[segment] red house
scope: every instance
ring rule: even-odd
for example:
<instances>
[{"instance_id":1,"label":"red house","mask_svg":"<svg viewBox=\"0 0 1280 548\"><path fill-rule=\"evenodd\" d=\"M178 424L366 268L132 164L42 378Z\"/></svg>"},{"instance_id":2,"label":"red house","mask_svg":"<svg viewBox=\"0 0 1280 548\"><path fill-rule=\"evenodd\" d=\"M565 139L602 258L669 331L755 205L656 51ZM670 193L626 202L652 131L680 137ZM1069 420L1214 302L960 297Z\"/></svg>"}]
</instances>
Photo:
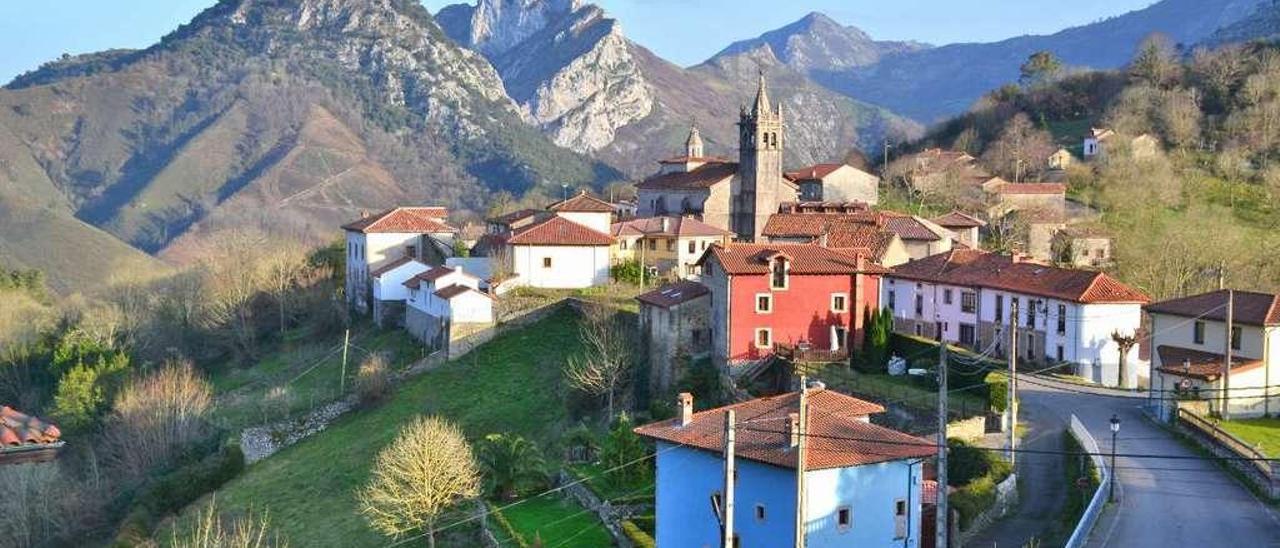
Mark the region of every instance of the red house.
<instances>
[{"instance_id":1,"label":"red house","mask_svg":"<svg viewBox=\"0 0 1280 548\"><path fill-rule=\"evenodd\" d=\"M868 250L834 250L814 244L734 244L714 246L699 260L703 270L702 282L711 291L712 354L720 364L734 365L754 362L781 350L824 351L845 357L850 347L860 347L865 311L878 307L880 276L890 271L868 260Z\"/></svg>"}]
</instances>

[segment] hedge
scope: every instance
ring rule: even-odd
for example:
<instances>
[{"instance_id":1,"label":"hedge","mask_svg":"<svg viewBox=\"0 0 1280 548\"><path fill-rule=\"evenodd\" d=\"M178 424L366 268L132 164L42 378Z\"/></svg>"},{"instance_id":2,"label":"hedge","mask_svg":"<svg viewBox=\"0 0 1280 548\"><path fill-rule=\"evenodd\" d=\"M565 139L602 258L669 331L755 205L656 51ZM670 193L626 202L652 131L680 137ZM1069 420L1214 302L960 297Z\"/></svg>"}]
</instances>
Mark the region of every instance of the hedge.
<instances>
[{"instance_id":1,"label":"hedge","mask_svg":"<svg viewBox=\"0 0 1280 548\"><path fill-rule=\"evenodd\" d=\"M988 402L992 410L999 413L1003 413L1006 410L1008 401L1008 376L1002 372L992 372L987 374L984 380L987 386L988 396Z\"/></svg>"},{"instance_id":2,"label":"hedge","mask_svg":"<svg viewBox=\"0 0 1280 548\"><path fill-rule=\"evenodd\" d=\"M491 503L485 502L490 512L504 532L507 535L521 548L529 548L529 544L524 538L510 523L500 509Z\"/></svg>"},{"instance_id":3,"label":"hedge","mask_svg":"<svg viewBox=\"0 0 1280 548\"><path fill-rule=\"evenodd\" d=\"M656 548L656 542L654 538L643 530L635 523L631 520L626 520L621 523L623 532L632 543L638 548Z\"/></svg>"},{"instance_id":4,"label":"hedge","mask_svg":"<svg viewBox=\"0 0 1280 548\"><path fill-rule=\"evenodd\" d=\"M962 530L967 529L974 518L992 507L996 501L996 486L1008 477L1012 471L1012 466L1005 461L998 459L993 459L986 474L977 478L948 495L948 503L959 515L959 525Z\"/></svg>"},{"instance_id":5,"label":"hedge","mask_svg":"<svg viewBox=\"0 0 1280 548\"><path fill-rule=\"evenodd\" d=\"M135 546L148 539L155 525L163 516L177 512L204 495L215 490L241 473L246 465L238 440L230 437L217 451L196 462L181 467L161 476L138 491L113 543L118 546Z\"/></svg>"}]
</instances>

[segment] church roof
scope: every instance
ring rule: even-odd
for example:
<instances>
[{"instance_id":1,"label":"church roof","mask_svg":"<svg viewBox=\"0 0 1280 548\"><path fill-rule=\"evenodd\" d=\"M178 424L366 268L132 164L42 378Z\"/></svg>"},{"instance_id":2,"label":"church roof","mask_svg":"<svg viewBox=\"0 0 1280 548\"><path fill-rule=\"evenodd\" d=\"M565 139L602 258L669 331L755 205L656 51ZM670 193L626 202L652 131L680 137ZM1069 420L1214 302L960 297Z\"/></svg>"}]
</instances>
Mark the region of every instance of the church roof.
<instances>
[{"instance_id":1,"label":"church roof","mask_svg":"<svg viewBox=\"0 0 1280 548\"><path fill-rule=\"evenodd\" d=\"M674 172L655 175L637 184L637 189L653 189L670 190L687 189L692 190L709 188L719 183L727 181L738 173L739 164L735 162L722 162L716 161L699 166L692 170L685 172Z\"/></svg>"}]
</instances>

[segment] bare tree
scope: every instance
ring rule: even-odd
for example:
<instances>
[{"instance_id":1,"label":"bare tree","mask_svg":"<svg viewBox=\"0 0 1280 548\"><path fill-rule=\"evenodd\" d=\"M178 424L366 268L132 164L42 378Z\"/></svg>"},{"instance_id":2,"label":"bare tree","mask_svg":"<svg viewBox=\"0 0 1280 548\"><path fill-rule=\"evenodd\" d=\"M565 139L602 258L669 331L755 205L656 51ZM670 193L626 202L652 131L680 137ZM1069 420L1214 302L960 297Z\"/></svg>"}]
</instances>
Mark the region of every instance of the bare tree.
<instances>
[{"instance_id":1,"label":"bare tree","mask_svg":"<svg viewBox=\"0 0 1280 548\"><path fill-rule=\"evenodd\" d=\"M458 427L439 418L419 417L407 426L394 441L376 456L370 481L358 494L361 510L374 528L389 535L398 537L410 531L424 529L430 547L434 547L437 522L443 513L461 501L478 496L480 492L480 476L472 449Z\"/></svg>"},{"instance_id":2,"label":"bare tree","mask_svg":"<svg viewBox=\"0 0 1280 548\"><path fill-rule=\"evenodd\" d=\"M209 312L206 318L210 328L226 332L234 350L244 356L252 357L256 351L257 333L254 305L262 284L262 269L257 258L266 242L261 234L243 231L228 232L220 242L219 248L213 252L204 267L211 273Z\"/></svg>"},{"instance_id":3,"label":"bare tree","mask_svg":"<svg viewBox=\"0 0 1280 548\"><path fill-rule=\"evenodd\" d=\"M160 369L127 384L118 395L104 430L104 445L107 451L106 460L110 467L125 480L142 478L155 468L169 464L183 451L202 440L210 433L205 419L213 404L212 386L186 361L168 363Z\"/></svg>"},{"instance_id":4,"label":"bare tree","mask_svg":"<svg viewBox=\"0 0 1280 548\"><path fill-rule=\"evenodd\" d=\"M580 337L584 345L584 355L569 358L565 371L566 379L572 387L592 395L606 397L608 420L613 418L616 394L628 381L631 373L634 342L628 329L618 320L617 311L599 303L583 304Z\"/></svg>"},{"instance_id":5,"label":"bare tree","mask_svg":"<svg viewBox=\"0 0 1280 548\"><path fill-rule=\"evenodd\" d=\"M1055 150L1051 136L1046 131L1036 128L1028 116L1020 112L1010 119L996 140L987 149L982 158L985 163L999 174L1015 182L1021 182L1028 174L1037 173L1046 167L1045 161Z\"/></svg>"},{"instance_id":6,"label":"bare tree","mask_svg":"<svg viewBox=\"0 0 1280 548\"><path fill-rule=\"evenodd\" d=\"M288 542L280 535L271 531L268 514L227 518L216 512L216 499L199 513L199 522L185 537L179 537L177 533L178 528L174 528L170 546L177 548L288 548Z\"/></svg>"},{"instance_id":7,"label":"bare tree","mask_svg":"<svg viewBox=\"0 0 1280 548\"><path fill-rule=\"evenodd\" d=\"M302 280L307 277L310 267L307 263L307 255L305 249L298 242L286 241L278 243L273 252L267 255L263 274L266 290L276 304L279 331L282 335L288 326L290 302Z\"/></svg>"},{"instance_id":8,"label":"bare tree","mask_svg":"<svg viewBox=\"0 0 1280 548\"><path fill-rule=\"evenodd\" d=\"M1117 386L1125 389L1127 376L1126 374L1128 354L1133 347L1137 344L1138 340L1136 333L1125 334L1118 331L1114 331L1111 336L1113 341L1117 343L1119 354L1117 377Z\"/></svg>"}]
</instances>

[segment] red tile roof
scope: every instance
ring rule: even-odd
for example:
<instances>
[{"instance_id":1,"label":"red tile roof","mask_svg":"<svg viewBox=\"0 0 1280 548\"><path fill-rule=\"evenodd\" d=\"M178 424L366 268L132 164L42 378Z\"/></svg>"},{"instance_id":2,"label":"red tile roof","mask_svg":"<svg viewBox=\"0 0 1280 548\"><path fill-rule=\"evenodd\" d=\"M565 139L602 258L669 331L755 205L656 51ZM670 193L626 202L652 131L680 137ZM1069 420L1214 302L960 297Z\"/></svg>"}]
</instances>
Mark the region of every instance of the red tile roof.
<instances>
[{"instance_id":1,"label":"red tile roof","mask_svg":"<svg viewBox=\"0 0 1280 548\"><path fill-rule=\"evenodd\" d=\"M1140 291L1100 272L1062 268L1021 259L1015 261L1014 257L970 249L954 249L895 267L890 277L935 283L996 289L1083 303L1147 303L1150 299Z\"/></svg>"},{"instance_id":2,"label":"red tile roof","mask_svg":"<svg viewBox=\"0 0 1280 548\"><path fill-rule=\"evenodd\" d=\"M411 262L415 262L414 258L407 256L402 256L370 272L369 276L373 278L379 278L384 274Z\"/></svg>"},{"instance_id":3,"label":"red tile roof","mask_svg":"<svg viewBox=\"0 0 1280 548\"><path fill-rule=\"evenodd\" d=\"M836 213L851 214L855 213L869 215L868 219L873 221L876 217L869 204L858 201L804 201L800 202L783 202L780 206L780 212L787 213Z\"/></svg>"},{"instance_id":4,"label":"red tile roof","mask_svg":"<svg viewBox=\"0 0 1280 548\"><path fill-rule=\"evenodd\" d=\"M475 279L480 279L464 271L445 266L435 266L406 280L403 285L412 289L417 289L421 286L421 282L434 282L447 275L455 273Z\"/></svg>"},{"instance_id":5,"label":"red tile roof","mask_svg":"<svg viewBox=\"0 0 1280 548\"><path fill-rule=\"evenodd\" d=\"M783 173L784 177L791 181L812 180L820 180L826 177L838 169L845 166L845 164L835 163L822 163Z\"/></svg>"},{"instance_id":6,"label":"red tile roof","mask_svg":"<svg viewBox=\"0 0 1280 548\"><path fill-rule=\"evenodd\" d=\"M704 189L731 178L738 173L738 164L734 162L714 162L705 164L687 172L674 172L655 175L644 180L636 185L637 189Z\"/></svg>"},{"instance_id":7,"label":"red tile roof","mask_svg":"<svg viewBox=\"0 0 1280 548\"><path fill-rule=\"evenodd\" d=\"M1225 359L1225 355L1165 345L1161 345L1156 348L1162 365L1156 369L1167 374L1209 381L1215 381L1221 376ZM1263 366L1263 361L1259 359L1242 358L1237 356L1233 358L1231 370L1233 374L1250 370Z\"/></svg>"},{"instance_id":8,"label":"red tile roof","mask_svg":"<svg viewBox=\"0 0 1280 548\"><path fill-rule=\"evenodd\" d=\"M681 304L709 294L708 288L700 283L687 280L681 280L664 286L654 290L639 295L635 298L640 302L666 308Z\"/></svg>"},{"instance_id":9,"label":"red tile roof","mask_svg":"<svg viewBox=\"0 0 1280 548\"><path fill-rule=\"evenodd\" d=\"M986 226L987 223L977 218L959 211L953 211L944 215L931 219L934 223L945 228L973 228Z\"/></svg>"},{"instance_id":10,"label":"red tile roof","mask_svg":"<svg viewBox=\"0 0 1280 548\"><path fill-rule=\"evenodd\" d=\"M730 236L732 232L715 227L693 218L680 216L639 218L612 224L611 233L614 237L621 236L661 235L681 237L708 236ZM666 223L666 230L662 228L664 219Z\"/></svg>"},{"instance_id":11,"label":"red tile roof","mask_svg":"<svg viewBox=\"0 0 1280 548\"><path fill-rule=\"evenodd\" d=\"M936 454L936 446L930 441L866 422L867 415L885 411L882 406L825 389L810 389L808 393L808 425L806 470L814 470L849 467L905 459L929 457ZM734 409L737 421L735 440L736 456L781 467L796 468L798 451L790 446L790 436L787 430L790 414L799 411L799 392L760 398L720 408L694 413L689 424L680 427L678 418L637 427L635 433L647 437L718 453L722 450L725 410Z\"/></svg>"},{"instance_id":12,"label":"red tile roof","mask_svg":"<svg viewBox=\"0 0 1280 548\"><path fill-rule=\"evenodd\" d=\"M769 272L769 261L780 254L790 261L788 272L793 275L851 274L864 273L886 273L890 271L876 264L866 257L870 253L858 253L852 254L823 247L813 243L795 244L782 243L760 244L732 243L727 246L714 245L699 260L698 264L704 264L712 258L730 275L765 274Z\"/></svg>"},{"instance_id":13,"label":"red tile roof","mask_svg":"<svg viewBox=\"0 0 1280 548\"><path fill-rule=\"evenodd\" d=\"M551 245L574 246L604 246L611 245L615 240L610 236L569 220L556 216L537 224L526 227L518 231L506 242L511 245Z\"/></svg>"},{"instance_id":14,"label":"red tile roof","mask_svg":"<svg viewBox=\"0 0 1280 548\"><path fill-rule=\"evenodd\" d=\"M52 449L61 446L60 431L57 427L38 418L24 414L8 406L0 406L0 458L6 453L20 452L29 450Z\"/></svg>"},{"instance_id":15,"label":"red tile roof","mask_svg":"<svg viewBox=\"0 0 1280 548\"><path fill-rule=\"evenodd\" d=\"M929 241L937 241L943 238L927 225L918 217L895 212L881 211L882 224L885 229L898 234L904 240Z\"/></svg>"},{"instance_id":16,"label":"red tile roof","mask_svg":"<svg viewBox=\"0 0 1280 548\"><path fill-rule=\"evenodd\" d=\"M547 209L557 212L589 212L612 213L614 210L614 206L608 202L601 200L590 195L583 191L577 195L551 205Z\"/></svg>"},{"instance_id":17,"label":"red tile roof","mask_svg":"<svg viewBox=\"0 0 1280 548\"><path fill-rule=\"evenodd\" d=\"M1207 293L1149 304L1145 309L1148 313L1157 313L1188 317L1195 317L1218 321L1226 321L1226 305L1228 290L1219 290ZM1236 290L1232 299L1233 307L1233 321L1241 324L1259 326L1280 326L1280 295Z\"/></svg>"},{"instance_id":18,"label":"red tile roof","mask_svg":"<svg viewBox=\"0 0 1280 548\"><path fill-rule=\"evenodd\" d=\"M447 209L442 207L399 207L375 214L347 224L341 227L345 230L366 233L454 233L458 230L447 224L444 220L447 215Z\"/></svg>"},{"instance_id":19,"label":"red tile roof","mask_svg":"<svg viewBox=\"0 0 1280 548\"><path fill-rule=\"evenodd\" d=\"M449 300L468 292L474 292L487 297L491 297L486 293L480 292L468 286L457 284L456 284L437 290L433 294L445 300Z\"/></svg>"}]
</instances>

